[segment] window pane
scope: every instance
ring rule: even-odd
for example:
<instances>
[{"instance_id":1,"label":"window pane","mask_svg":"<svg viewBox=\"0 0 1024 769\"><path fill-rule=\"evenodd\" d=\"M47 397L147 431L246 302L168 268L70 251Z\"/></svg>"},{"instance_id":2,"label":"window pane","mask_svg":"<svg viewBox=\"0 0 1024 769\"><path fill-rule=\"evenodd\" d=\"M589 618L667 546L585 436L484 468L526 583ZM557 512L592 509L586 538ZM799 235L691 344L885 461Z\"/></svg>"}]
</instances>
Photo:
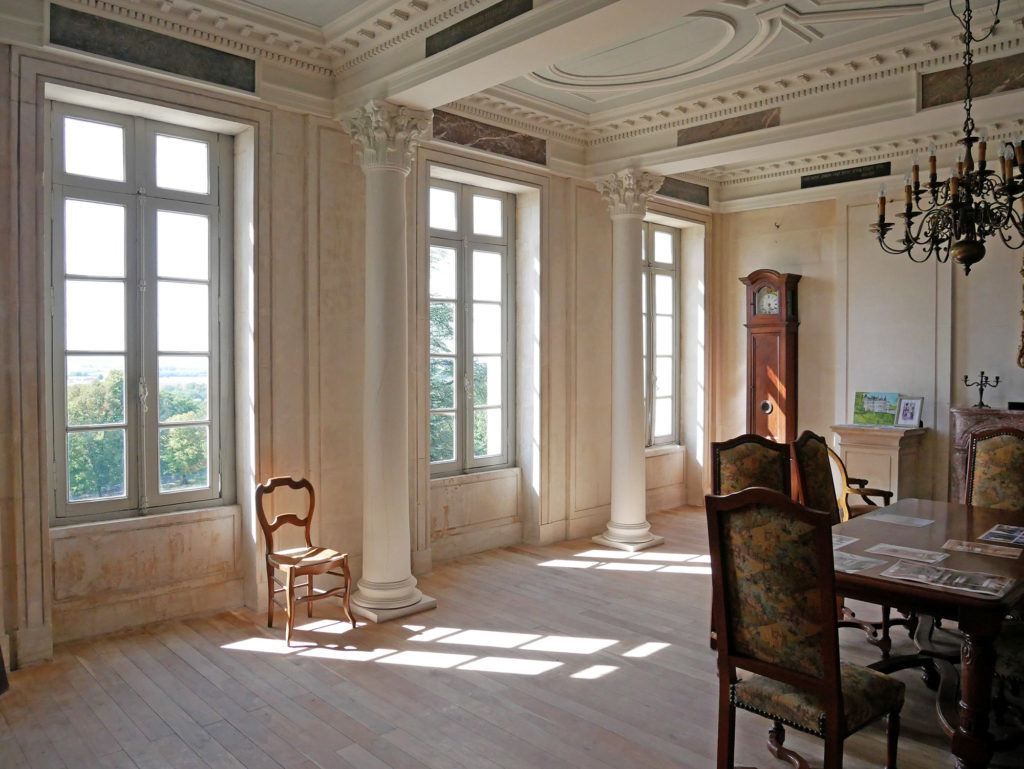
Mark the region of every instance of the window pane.
<instances>
[{"instance_id":1,"label":"window pane","mask_svg":"<svg viewBox=\"0 0 1024 769\"><path fill-rule=\"evenodd\" d=\"M673 237L671 233L656 230L654 234L654 261L660 263L673 264L674 258Z\"/></svg>"},{"instance_id":2,"label":"window pane","mask_svg":"<svg viewBox=\"0 0 1024 769\"><path fill-rule=\"evenodd\" d=\"M206 356L159 356L158 363L159 373L158 416L159 422L193 421L208 419L209 361Z\"/></svg>"},{"instance_id":3,"label":"window pane","mask_svg":"<svg viewBox=\"0 0 1024 769\"><path fill-rule=\"evenodd\" d=\"M473 354L500 354L502 350L502 314L500 305L475 302L473 306Z\"/></svg>"},{"instance_id":4,"label":"window pane","mask_svg":"<svg viewBox=\"0 0 1024 769\"><path fill-rule=\"evenodd\" d=\"M77 118L64 117L64 143L65 169L66 173L121 182L125 181L125 145L124 130L121 126L101 123Z\"/></svg>"},{"instance_id":5,"label":"window pane","mask_svg":"<svg viewBox=\"0 0 1024 769\"><path fill-rule=\"evenodd\" d=\"M429 294L433 298L457 299L458 295L456 270L457 266L457 258L455 249L431 245L430 252Z\"/></svg>"},{"instance_id":6,"label":"window pane","mask_svg":"<svg viewBox=\"0 0 1024 769\"><path fill-rule=\"evenodd\" d=\"M430 414L430 462L437 462L453 461L455 457L455 416L451 414Z\"/></svg>"},{"instance_id":7,"label":"window pane","mask_svg":"<svg viewBox=\"0 0 1024 769\"><path fill-rule=\"evenodd\" d=\"M429 227L455 232L458 228L456 192L447 189L431 187L429 199Z\"/></svg>"},{"instance_id":8,"label":"window pane","mask_svg":"<svg viewBox=\"0 0 1024 769\"><path fill-rule=\"evenodd\" d=\"M657 437L671 436L673 434L672 415L672 398L658 398L655 400L654 421L654 435Z\"/></svg>"},{"instance_id":9,"label":"window pane","mask_svg":"<svg viewBox=\"0 0 1024 769\"><path fill-rule=\"evenodd\" d=\"M672 314L674 306L674 279L671 275L657 274L655 277L654 296L655 302L655 312L659 314Z\"/></svg>"},{"instance_id":10,"label":"window pane","mask_svg":"<svg viewBox=\"0 0 1024 769\"><path fill-rule=\"evenodd\" d=\"M209 221L208 216L162 210L157 212L157 269L159 277L205 280L209 277Z\"/></svg>"},{"instance_id":11,"label":"window pane","mask_svg":"<svg viewBox=\"0 0 1024 769\"><path fill-rule=\"evenodd\" d=\"M648 307L648 283L647 274L646 271L641 282L641 307L642 313L646 314Z\"/></svg>"},{"instance_id":12,"label":"window pane","mask_svg":"<svg viewBox=\"0 0 1024 769\"><path fill-rule=\"evenodd\" d=\"M648 325L647 321L646 316L643 316L642 335L642 354L646 357L648 353Z\"/></svg>"},{"instance_id":13,"label":"window pane","mask_svg":"<svg viewBox=\"0 0 1024 769\"><path fill-rule=\"evenodd\" d=\"M672 356L674 347L673 330L673 319L668 316L659 316L655 317L655 354L661 356L661 355Z\"/></svg>"},{"instance_id":14,"label":"window pane","mask_svg":"<svg viewBox=\"0 0 1024 769\"><path fill-rule=\"evenodd\" d=\"M478 195L473 195L473 230L474 234L497 237L501 237L503 233L502 208L502 202L501 198L495 198Z\"/></svg>"},{"instance_id":15,"label":"window pane","mask_svg":"<svg viewBox=\"0 0 1024 769\"><path fill-rule=\"evenodd\" d=\"M430 353L456 353L456 331L455 304L450 302L431 302L429 310L430 340Z\"/></svg>"},{"instance_id":16,"label":"window pane","mask_svg":"<svg viewBox=\"0 0 1024 769\"><path fill-rule=\"evenodd\" d=\"M455 359L438 359L430 360L430 409L443 408L448 409L455 408L455 390L454 386L455 374Z\"/></svg>"},{"instance_id":17,"label":"window pane","mask_svg":"<svg viewBox=\"0 0 1024 769\"><path fill-rule=\"evenodd\" d=\"M66 356L67 406L67 424L74 426L108 424L124 424L124 376L125 362L123 356Z\"/></svg>"},{"instance_id":18,"label":"window pane","mask_svg":"<svg viewBox=\"0 0 1024 769\"><path fill-rule=\"evenodd\" d=\"M162 351L205 352L209 351L209 290L207 285L158 281L158 348Z\"/></svg>"},{"instance_id":19,"label":"window pane","mask_svg":"<svg viewBox=\"0 0 1024 769\"><path fill-rule=\"evenodd\" d=\"M501 359L498 355L489 357L475 357L473 364L473 374L474 406L501 406L503 397L503 391Z\"/></svg>"},{"instance_id":20,"label":"window pane","mask_svg":"<svg viewBox=\"0 0 1024 769\"><path fill-rule=\"evenodd\" d=\"M655 395L659 397L671 397L674 389L673 360L671 357L659 357L655 359L656 375L656 390Z\"/></svg>"},{"instance_id":21,"label":"window pane","mask_svg":"<svg viewBox=\"0 0 1024 769\"><path fill-rule=\"evenodd\" d=\"M171 492L208 487L208 427L200 425L183 427L159 428L160 479L160 492Z\"/></svg>"},{"instance_id":22,"label":"window pane","mask_svg":"<svg viewBox=\"0 0 1024 769\"><path fill-rule=\"evenodd\" d=\"M68 483L68 499L72 502L109 498L124 497L126 484L125 463L125 432L121 429L78 431L67 434Z\"/></svg>"},{"instance_id":23,"label":"window pane","mask_svg":"<svg viewBox=\"0 0 1024 769\"><path fill-rule=\"evenodd\" d=\"M156 183L158 187L200 194L209 194L209 148L206 142L163 135L156 135Z\"/></svg>"},{"instance_id":24,"label":"window pane","mask_svg":"<svg viewBox=\"0 0 1024 769\"><path fill-rule=\"evenodd\" d=\"M485 410L475 410L474 415L474 456L478 458L489 456L496 456L502 453L503 438L502 423L502 409L487 409Z\"/></svg>"},{"instance_id":25,"label":"window pane","mask_svg":"<svg viewBox=\"0 0 1024 769\"><path fill-rule=\"evenodd\" d=\"M71 274L111 277L123 277L125 273L125 208L121 205L81 200L67 199L65 203L64 226L65 272Z\"/></svg>"},{"instance_id":26,"label":"window pane","mask_svg":"<svg viewBox=\"0 0 1024 769\"><path fill-rule=\"evenodd\" d=\"M502 266L502 257L500 253L484 251L473 251L473 299L480 301L493 301L500 302L502 298L503 273Z\"/></svg>"},{"instance_id":27,"label":"window pane","mask_svg":"<svg viewBox=\"0 0 1024 769\"><path fill-rule=\"evenodd\" d=\"M106 281L66 280L65 288L66 349L72 351L121 352L125 350L125 291L123 283Z\"/></svg>"}]
</instances>

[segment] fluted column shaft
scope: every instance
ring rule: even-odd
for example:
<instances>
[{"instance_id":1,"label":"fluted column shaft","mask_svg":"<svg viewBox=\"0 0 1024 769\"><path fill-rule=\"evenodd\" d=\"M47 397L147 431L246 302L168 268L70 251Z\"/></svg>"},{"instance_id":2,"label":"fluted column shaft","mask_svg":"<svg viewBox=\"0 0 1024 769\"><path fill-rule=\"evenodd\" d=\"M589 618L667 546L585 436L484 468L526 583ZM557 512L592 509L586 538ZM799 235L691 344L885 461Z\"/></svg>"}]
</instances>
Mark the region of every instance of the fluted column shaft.
<instances>
[{"instance_id":1,"label":"fluted column shaft","mask_svg":"<svg viewBox=\"0 0 1024 769\"><path fill-rule=\"evenodd\" d=\"M416 140L429 129L429 113L417 112L383 102L372 102L345 120L345 127L359 144L366 183L365 245L365 344L363 410L363 573L351 601L356 612L377 621L433 607L434 602L420 593L411 572L410 498L408 477L409 451L408 268L405 183L410 170Z\"/></svg>"},{"instance_id":2,"label":"fluted column shaft","mask_svg":"<svg viewBox=\"0 0 1024 769\"><path fill-rule=\"evenodd\" d=\"M645 438L646 433L643 402L642 299L642 223L648 198L661 186L662 177L628 169L600 180L598 186L609 206L612 220L612 426L611 509L606 531L594 540L605 545L625 550L639 550L661 544L664 538L652 534L646 517Z\"/></svg>"}]
</instances>

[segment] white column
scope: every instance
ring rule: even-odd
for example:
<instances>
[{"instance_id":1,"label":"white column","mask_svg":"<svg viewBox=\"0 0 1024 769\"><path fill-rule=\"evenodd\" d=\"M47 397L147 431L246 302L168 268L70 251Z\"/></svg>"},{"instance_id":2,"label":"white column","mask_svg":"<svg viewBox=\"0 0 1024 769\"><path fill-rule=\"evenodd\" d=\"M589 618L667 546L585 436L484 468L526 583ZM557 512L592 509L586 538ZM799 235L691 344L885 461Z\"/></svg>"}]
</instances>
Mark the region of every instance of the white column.
<instances>
[{"instance_id":1,"label":"white column","mask_svg":"<svg viewBox=\"0 0 1024 769\"><path fill-rule=\"evenodd\" d=\"M366 105L344 121L345 128L359 144L366 181L365 242L365 345L363 411L363 572L352 598L352 611L377 623L434 607L437 601L421 593L411 572L409 453L408 266L405 186L416 141L429 129L430 114L376 101Z\"/></svg>"},{"instance_id":2,"label":"white column","mask_svg":"<svg viewBox=\"0 0 1024 769\"><path fill-rule=\"evenodd\" d=\"M606 531L593 539L598 543L623 550L636 551L663 544L663 537L652 534L646 516L645 444L646 436L643 401L642 300L642 222L647 200L661 185L663 177L633 170L624 170L606 177L598 183L598 188L609 205L612 221L612 424L611 509Z\"/></svg>"}]
</instances>

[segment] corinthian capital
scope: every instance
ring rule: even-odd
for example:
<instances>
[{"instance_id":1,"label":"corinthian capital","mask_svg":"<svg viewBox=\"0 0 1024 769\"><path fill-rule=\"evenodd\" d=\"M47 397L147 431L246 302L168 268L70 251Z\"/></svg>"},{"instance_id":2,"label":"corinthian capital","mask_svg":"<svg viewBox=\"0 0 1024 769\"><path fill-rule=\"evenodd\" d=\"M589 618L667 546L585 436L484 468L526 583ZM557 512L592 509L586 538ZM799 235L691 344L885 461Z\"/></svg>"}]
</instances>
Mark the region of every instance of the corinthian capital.
<instances>
[{"instance_id":1,"label":"corinthian capital","mask_svg":"<svg viewBox=\"0 0 1024 769\"><path fill-rule=\"evenodd\" d=\"M598 189L609 206L612 217L623 216L644 216L647 200L657 192L665 177L633 169L627 169L610 175L596 182Z\"/></svg>"},{"instance_id":2,"label":"corinthian capital","mask_svg":"<svg viewBox=\"0 0 1024 769\"><path fill-rule=\"evenodd\" d=\"M342 120L343 128L359 143L361 150L361 161L363 168L387 168L399 170L406 174L410 171L413 151L418 140L429 131L432 114L426 111L420 111L382 101L372 101Z\"/></svg>"}]
</instances>

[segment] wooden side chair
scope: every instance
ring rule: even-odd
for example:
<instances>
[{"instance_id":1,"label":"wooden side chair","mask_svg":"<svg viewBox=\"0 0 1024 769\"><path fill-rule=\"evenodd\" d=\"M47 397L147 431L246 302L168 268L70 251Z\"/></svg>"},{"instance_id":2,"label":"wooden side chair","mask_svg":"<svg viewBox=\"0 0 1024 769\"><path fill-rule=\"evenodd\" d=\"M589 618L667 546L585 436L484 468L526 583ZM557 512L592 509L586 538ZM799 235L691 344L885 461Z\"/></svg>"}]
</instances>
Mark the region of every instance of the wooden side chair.
<instances>
[{"instance_id":1,"label":"wooden side chair","mask_svg":"<svg viewBox=\"0 0 1024 769\"><path fill-rule=\"evenodd\" d=\"M967 469L965 489L965 504L1005 509L1024 509L1024 431L1008 427L979 431L971 435L967 455Z\"/></svg>"},{"instance_id":2,"label":"wooden side chair","mask_svg":"<svg viewBox=\"0 0 1024 769\"><path fill-rule=\"evenodd\" d=\"M834 526L844 520L843 512L832 476L832 462L828 445L823 437L810 431L804 431L792 444L792 456L796 467L800 501L809 508L827 513ZM857 627L865 632L869 643L879 648L884 659L888 657L892 647L890 628L894 625L914 625L916 617L892 620L890 606L882 606L882 622L870 622L858 620L852 612L844 606L840 598L838 605L840 614L839 627ZM844 484L844 499L849 484ZM887 492L886 504L892 493ZM878 490L861 489L866 492Z\"/></svg>"},{"instance_id":3,"label":"wooden side chair","mask_svg":"<svg viewBox=\"0 0 1024 769\"><path fill-rule=\"evenodd\" d=\"M888 717L887 769L895 769L901 710L906 686L898 680L865 667L840 662L835 607L835 588L830 515L800 505L781 493L754 487L725 497L706 497L716 625L721 628L718 645L719 708L718 769L733 769L735 758L735 712L737 707L773 720L767 744L771 754L799 769L808 767L805 759L784 746L785 725L824 738L824 769L842 767L844 739L872 722ZM754 674L740 679L737 669Z\"/></svg>"},{"instance_id":4,"label":"wooden side chair","mask_svg":"<svg viewBox=\"0 0 1024 769\"><path fill-rule=\"evenodd\" d=\"M749 487L762 487L771 489L789 496L791 492L790 446L756 434L744 434L723 442L712 442L710 446L712 473L712 495L726 495ZM716 649L716 630L712 616L709 638L710 649Z\"/></svg>"},{"instance_id":5,"label":"wooden side chair","mask_svg":"<svg viewBox=\"0 0 1024 769\"><path fill-rule=\"evenodd\" d=\"M307 603L307 616L312 617L312 602L341 595L344 613L354 628L356 624L349 607L351 579L347 554L326 548L314 546L311 540L311 525L315 508L315 494L312 484L307 480L281 476L271 478L257 486L255 499L257 516L266 542L266 564L268 579L268 627L273 627L274 605L280 605L286 612L285 640L289 646L294 626L297 603ZM265 496L283 488L306 492L305 515L291 513L276 516L269 521L264 506ZM304 531L306 546L280 550L274 548L274 534L285 525L301 527ZM320 592L314 592L313 575L328 574L342 579L342 585ZM296 584L302 577L306 577L306 595L296 595ZM284 574L283 582L277 575L278 570ZM284 603L276 596L284 592Z\"/></svg>"}]
</instances>

